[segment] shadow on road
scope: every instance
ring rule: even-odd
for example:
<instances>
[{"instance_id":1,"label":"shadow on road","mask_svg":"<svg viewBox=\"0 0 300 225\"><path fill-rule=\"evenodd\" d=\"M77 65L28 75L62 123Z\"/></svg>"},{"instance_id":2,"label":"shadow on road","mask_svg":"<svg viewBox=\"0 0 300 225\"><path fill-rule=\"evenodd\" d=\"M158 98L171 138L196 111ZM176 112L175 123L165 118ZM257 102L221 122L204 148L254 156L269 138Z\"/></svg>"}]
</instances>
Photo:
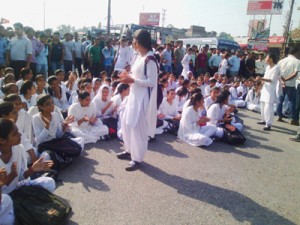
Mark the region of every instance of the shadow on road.
<instances>
[{"instance_id":1,"label":"shadow on road","mask_svg":"<svg viewBox=\"0 0 300 225\"><path fill-rule=\"evenodd\" d=\"M150 143L148 145L148 149L149 151L158 152L165 155L180 158L188 158L188 155L185 154L174 149L168 142L173 143L175 142L173 141L178 141L177 137L173 135L167 134L161 134L163 135L158 135L156 136L157 138L156 142Z\"/></svg>"},{"instance_id":2,"label":"shadow on road","mask_svg":"<svg viewBox=\"0 0 300 225\"><path fill-rule=\"evenodd\" d=\"M106 192L110 190L109 186L102 181L100 177L106 176L110 176L108 177L114 178L113 175L109 174L104 174L96 171L95 169L99 162L95 160L90 158L85 154L85 155L78 158L74 160L72 165L65 170L67 171L62 171L60 174L60 178L62 179L62 182L57 183L57 186L61 186L65 183L63 182L74 183L82 183L83 187L87 190L90 191L91 188L97 190ZM68 172L68 171L72 171L72 173Z\"/></svg>"},{"instance_id":3,"label":"shadow on road","mask_svg":"<svg viewBox=\"0 0 300 225\"><path fill-rule=\"evenodd\" d=\"M191 180L174 175L171 175L163 171L162 170L147 163L144 163L144 165L141 169L142 172L156 180L169 186L177 190L179 194L210 204L230 212L237 221L242 223L247 222L253 225L273 225L277 224L284 225L295 225L295 224L282 216L271 210L257 203L251 199L237 192L218 187L198 180Z\"/></svg>"},{"instance_id":4,"label":"shadow on road","mask_svg":"<svg viewBox=\"0 0 300 225\"><path fill-rule=\"evenodd\" d=\"M237 154L242 156L251 158L256 159L260 159L260 156L259 156L255 154L244 151L239 150L236 148L241 148L245 147L246 144L245 144L238 146L229 145L229 144L219 141L220 142L215 142L211 145L207 147L200 147L208 151L219 153L218 152L226 153L230 154L229 153ZM247 139L246 143L248 141Z\"/></svg>"}]
</instances>

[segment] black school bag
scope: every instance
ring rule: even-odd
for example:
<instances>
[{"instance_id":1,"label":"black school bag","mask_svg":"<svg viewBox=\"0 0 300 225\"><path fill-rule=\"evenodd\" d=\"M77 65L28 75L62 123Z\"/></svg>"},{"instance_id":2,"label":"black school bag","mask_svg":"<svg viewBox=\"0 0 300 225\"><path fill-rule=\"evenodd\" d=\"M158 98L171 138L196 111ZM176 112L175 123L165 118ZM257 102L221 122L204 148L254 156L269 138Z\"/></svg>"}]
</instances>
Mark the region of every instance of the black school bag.
<instances>
[{"instance_id":1,"label":"black school bag","mask_svg":"<svg viewBox=\"0 0 300 225\"><path fill-rule=\"evenodd\" d=\"M39 186L22 186L10 193L10 195L13 201L15 215L17 224L26 225L61 225L66 224L66 221L70 214L72 210L68 203L67 203L58 196Z\"/></svg>"},{"instance_id":2,"label":"black school bag","mask_svg":"<svg viewBox=\"0 0 300 225\"><path fill-rule=\"evenodd\" d=\"M223 128L224 134L223 138L226 143L233 145L238 145L243 144L246 140L246 139L241 132L237 129L234 130L234 131L227 128L227 125L225 125L221 128ZM230 126L232 126L231 124Z\"/></svg>"}]
</instances>

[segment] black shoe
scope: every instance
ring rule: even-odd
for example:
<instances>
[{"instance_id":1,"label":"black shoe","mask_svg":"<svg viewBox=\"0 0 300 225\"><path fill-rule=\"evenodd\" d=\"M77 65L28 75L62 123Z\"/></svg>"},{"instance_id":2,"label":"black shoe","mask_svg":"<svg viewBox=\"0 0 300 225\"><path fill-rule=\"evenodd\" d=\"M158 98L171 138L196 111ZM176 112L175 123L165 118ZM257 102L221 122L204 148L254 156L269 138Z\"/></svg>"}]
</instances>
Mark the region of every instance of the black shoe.
<instances>
[{"instance_id":1,"label":"black shoe","mask_svg":"<svg viewBox=\"0 0 300 225\"><path fill-rule=\"evenodd\" d=\"M266 122L262 121L258 121L260 122L257 122L257 124L264 125L266 125Z\"/></svg>"},{"instance_id":2,"label":"black shoe","mask_svg":"<svg viewBox=\"0 0 300 225\"><path fill-rule=\"evenodd\" d=\"M266 126L262 129L266 131L267 131L271 130L271 126Z\"/></svg>"},{"instance_id":3,"label":"black shoe","mask_svg":"<svg viewBox=\"0 0 300 225\"><path fill-rule=\"evenodd\" d=\"M125 168L125 170L131 172L131 171L135 171L135 170L139 169L139 168L141 164L141 163L134 161L130 161L129 166Z\"/></svg>"},{"instance_id":4,"label":"black shoe","mask_svg":"<svg viewBox=\"0 0 300 225\"><path fill-rule=\"evenodd\" d=\"M153 138L149 136L149 138L148 142L156 142L156 137L153 137Z\"/></svg>"},{"instance_id":5,"label":"black shoe","mask_svg":"<svg viewBox=\"0 0 300 225\"><path fill-rule=\"evenodd\" d=\"M129 152L125 151L122 152L117 154L117 158L121 160L131 160L131 154Z\"/></svg>"}]
</instances>

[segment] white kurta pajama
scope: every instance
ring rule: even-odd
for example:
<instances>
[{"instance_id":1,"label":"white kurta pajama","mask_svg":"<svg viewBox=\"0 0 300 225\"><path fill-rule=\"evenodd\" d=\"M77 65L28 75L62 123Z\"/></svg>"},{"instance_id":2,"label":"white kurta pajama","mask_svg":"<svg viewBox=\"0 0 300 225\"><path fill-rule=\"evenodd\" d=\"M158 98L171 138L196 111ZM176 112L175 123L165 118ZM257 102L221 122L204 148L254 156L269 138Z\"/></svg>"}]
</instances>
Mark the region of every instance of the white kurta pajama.
<instances>
[{"instance_id":1,"label":"white kurta pajama","mask_svg":"<svg viewBox=\"0 0 300 225\"><path fill-rule=\"evenodd\" d=\"M178 138L183 141L191 145L196 146L206 146L210 145L213 141L210 137L214 135L217 130L217 127L213 125L199 126L198 123L199 117L199 113L194 110L193 106L190 106L183 111L178 132Z\"/></svg>"},{"instance_id":2,"label":"white kurta pajama","mask_svg":"<svg viewBox=\"0 0 300 225\"><path fill-rule=\"evenodd\" d=\"M71 105L68 111L68 116L74 116L75 121L74 122L70 124L71 130L71 134L75 136L76 137L80 137L84 138L84 142L85 144L90 143L95 143L99 140L101 136L107 135L109 133L108 128L106 125L105 126L99 118L94 125L90 125L89 122L83 122L82 124L78 125L78 120L82 119L85 115L89 118L93 117L91 116L96 116L96 111L94 106L91 102L88 107L82 107L79 102Z\"/></svg>"},{"instance_id":3,"label":"white kurta pajama","mask_svg":"<svg viewBox=\"0 0 300 225\"><path fill-rule=\"evenodd\" d=\"M147 76L145 76L144 71L145 60L148 55L153 55L149 51L146 56L138 55L132 67L132 72L131 76L136 80L130 86L130 91L125 108L122 120L122 131L125 149L131 154L131 160L138 162L142 162L148 146L148 136L153 137L156 129L157 107L157 65L153 60L149 60L147 64ZM152 89L149 97L149 88Z\"/></svg>"},{"instance_id":4,"label":"white kurta pajama","mask_svg":"<svg viewBox=\"0 0 300 225\"><path fill-rule=\"evenodd\" d=\"M266 126L270 126L273 124L274 120L274 102L275 104L277 98L276 95L276 87L280 77L280 68L276 65L272 66L274 67L267 66L264 77L263 78L272 80L270 81L272 82L264 82L261 92L260 103L261 101L261 117L262 121L266 122Z\"/></svg>"}]
</instances>

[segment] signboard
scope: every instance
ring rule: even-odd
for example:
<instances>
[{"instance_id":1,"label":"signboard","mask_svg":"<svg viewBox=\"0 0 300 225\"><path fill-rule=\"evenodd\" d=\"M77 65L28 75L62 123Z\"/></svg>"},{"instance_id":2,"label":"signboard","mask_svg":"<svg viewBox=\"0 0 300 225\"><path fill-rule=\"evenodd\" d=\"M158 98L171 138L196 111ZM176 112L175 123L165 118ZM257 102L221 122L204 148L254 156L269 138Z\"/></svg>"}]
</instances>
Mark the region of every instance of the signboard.
<instances>
[{"instance_id":1,"label":"signboard","mask_svg":"<svg viewBox=\"0 0 300 225\"><path fill-rule=\"evenodd\" d=\"M144 26L159 26L160 18L160 13L140 13L139 24L139 25Z\"/></svg>"},{"instance_id":2,"label":"signboard","mask_svg":"<svg viewBox=\"0 0 300 225\"><path fill-rule=\"evenodd\" d=\"M282 13L284 0L249 0L247 10L247 15L281 15Z\"/></svg>"},{"instance_id":3,"label":"signboard","mask_svg":"<svg viewBox=\"0 0 300 225\"><path fill-rule=\"evenodd\" d=\"M248 44L250 48L250 49L258 51L267 51L268 49L268 40L266 41L259 41L254 39L250 39L248 40Z\"/></svg>"}]
</instances>

